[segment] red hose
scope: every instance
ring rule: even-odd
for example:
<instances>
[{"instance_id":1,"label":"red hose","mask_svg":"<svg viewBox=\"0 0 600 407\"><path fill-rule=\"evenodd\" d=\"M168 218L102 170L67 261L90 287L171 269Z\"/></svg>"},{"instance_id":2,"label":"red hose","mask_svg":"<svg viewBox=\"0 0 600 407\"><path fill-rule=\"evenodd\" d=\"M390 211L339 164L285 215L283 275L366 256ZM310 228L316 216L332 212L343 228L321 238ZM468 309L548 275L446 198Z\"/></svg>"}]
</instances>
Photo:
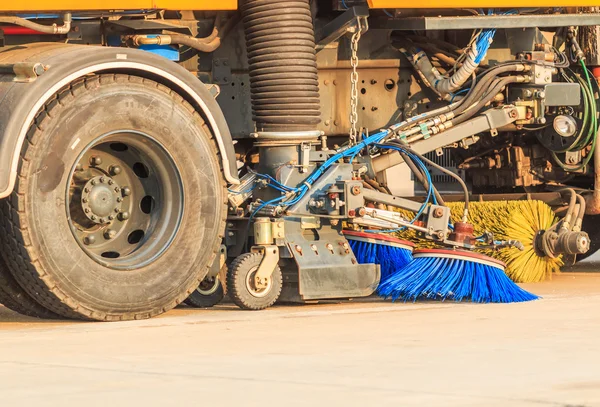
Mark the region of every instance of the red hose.
<instances>
[{"instance_id":1,"label":"red hose","mask_svg":"<svg viewBox=\"0 0 600 407\"><path fill-rule=\"evenodd\" d=\"M23 27L15 26L0 26L0 30L4 33L5 36L22 35L45 35L45 34L32 29Z\"/></svg>"}]
</instances>

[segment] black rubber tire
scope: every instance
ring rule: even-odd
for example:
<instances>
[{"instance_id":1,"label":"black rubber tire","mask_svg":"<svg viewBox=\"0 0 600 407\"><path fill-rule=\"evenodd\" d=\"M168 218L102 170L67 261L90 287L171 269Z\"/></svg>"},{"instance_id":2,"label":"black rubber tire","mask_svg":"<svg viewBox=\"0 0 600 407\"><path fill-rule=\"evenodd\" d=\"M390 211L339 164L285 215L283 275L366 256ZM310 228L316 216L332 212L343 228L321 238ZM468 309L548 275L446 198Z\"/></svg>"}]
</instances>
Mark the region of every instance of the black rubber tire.
<instances>
[{"instance_id":1,"label":"black rubber tire","mask_svg":"<svg viewBox=\"0 0 600 407\"><path fill-rule=\"evenodd\" d=\"M228 295L235 304L242 309L249 310L263 310L273 305L277 300L281 294L283 279L282 273L278 265L271 275L271 286L265 296L257 297L251 293L247 286L246 282L249 274L255 271L262 261L263 255L259 253L245 253L236 258L230 265L227 280Z\"/></svg>"},{"instance_id":2,"label":"black rubber tire","mask_svg":"<svg viewBox=\"0 0 600 407\"><path fill-rule=\"evenodd\" d=\"M4 201L8 207L0 222L3 229L0 248L8 262L9 269L22 288L42 306L64 317L93 320L112 321L149 318L172 309L196 289L206 275L218 252L225 229L226 205L226 189L222 174L220 157L210 130L195 109L172 90L151 80L120 74L108 74L87 77L62 90L38 115L28 134L22 150L17 179L13 194ZM162 144L177 165L183 184L183 199L184 211L179 228L170 245L160 256L145 266L125 271L109 268L94 260L81 249L70 230L66 207L66 189L79 152L99 135L122 130L136 130L146 133Z\"/></svg>"},{"instance_id":3,"label":"black rubber tire","mask_svg":"<svg viewBox=\"0 0 600 407\"><path fill-rule=\"evenodd\" d=\"M207 294L200 290L200 287L190 294L190 295L184 302L188 305L192 307L201 308L209 308L219 304L223 300L225 295L225 291L224 286L221 280L220 276L218 276L215 281L216 287L215 291Z\"/></svg>"},{"instance_id":4,"label":"black rubber tire","mask_svg":"<svg viewBox=\"0 0 600 407\"><path fill-rule=\"evenodd\" d=\"M57 319L61 317L48 310L34 300L17 282L9 271L3 258L0 255L0 303L11 310L24 315L32 317L48 319Z\"/></svg>"}]
</instances>

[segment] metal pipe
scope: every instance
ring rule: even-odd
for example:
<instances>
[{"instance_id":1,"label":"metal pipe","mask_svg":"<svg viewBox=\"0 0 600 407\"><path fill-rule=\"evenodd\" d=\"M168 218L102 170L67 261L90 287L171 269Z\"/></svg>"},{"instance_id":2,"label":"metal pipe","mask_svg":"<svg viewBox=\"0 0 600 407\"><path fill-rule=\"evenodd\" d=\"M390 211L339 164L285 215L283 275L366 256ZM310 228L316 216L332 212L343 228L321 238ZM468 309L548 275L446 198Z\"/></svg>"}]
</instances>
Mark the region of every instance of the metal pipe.
<instances>
[{"instance_id":1,"label":"metal pipe","mask_svg":"<svg viewBox=\"0 0 600 407\"><path fill-rule=\"evenodd\" d=\"M59 26L55 23L50 26L36 23L19 17L13 16L0 16L0 23L11 24L27 28L37 31L37 32L46 34L63 35L67 34L70 32L72 24L72 14L69 12L62 14L63 25Z\"/></svg>"}]
</instances>

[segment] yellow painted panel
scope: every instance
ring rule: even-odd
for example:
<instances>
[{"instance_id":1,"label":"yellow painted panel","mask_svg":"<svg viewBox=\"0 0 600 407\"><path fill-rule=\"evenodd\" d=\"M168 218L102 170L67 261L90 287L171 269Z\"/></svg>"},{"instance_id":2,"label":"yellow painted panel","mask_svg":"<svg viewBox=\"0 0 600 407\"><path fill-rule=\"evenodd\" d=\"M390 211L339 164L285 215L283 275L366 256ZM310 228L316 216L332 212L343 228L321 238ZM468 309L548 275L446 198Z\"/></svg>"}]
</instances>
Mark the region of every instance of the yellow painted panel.
<instances>
[{"instance_id":1,"label":"yellow painted panel","mask_svg":"<svg viewBox=\"0 0 600 407\"><path fill-rule=\"evenodd\" d=\"M444 0L420 0L418 3L419 8L513 8L536 7L580 7L599 6L600 0L454 0L450 1ZM411 8L415 8L415 2L406 0L368 0L368 3L371 8L385 8L389 9L400 8L406 9Z\"/></svg>"},{"instance_id":2,"label":"yellow painted panel","mask_svg":"<svg viewBox=\"0 0 600 407\"><path fill-rule=\"evenodd\" d=\"M63 10L67 11L88 10L126 10L149 9L193 10L235 10L238 4L237 0L126 0L20 0L16 1L10 0L0 0L0 12L13 11L40 12L38 11L58 11Z\"/></svg>"}]
</instances>

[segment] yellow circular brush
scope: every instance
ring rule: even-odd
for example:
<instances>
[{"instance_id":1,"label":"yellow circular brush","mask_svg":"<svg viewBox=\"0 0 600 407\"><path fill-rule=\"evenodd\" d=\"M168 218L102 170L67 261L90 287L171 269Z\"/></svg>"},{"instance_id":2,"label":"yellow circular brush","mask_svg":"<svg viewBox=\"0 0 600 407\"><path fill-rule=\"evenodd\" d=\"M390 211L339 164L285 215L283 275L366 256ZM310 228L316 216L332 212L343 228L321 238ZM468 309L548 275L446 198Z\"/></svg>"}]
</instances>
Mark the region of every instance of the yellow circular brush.
<instances>
[{"instance_id":1,"label":"yellow circular brush","mask_svg":"<svg viewBox=\"0 0 600 407\"><path fill-rule=\"evenodd\" d=\"M469 206L469 222L474 225L475 234L479 235L486 231L494 233L494 240L519 240L526 248L522 251L516 248L503 248L496 250L480 250L484 253L506 263L506 273L514 281L519 283L538 282L551 277L553 272L559 272L563 263L561 257L553 258L541 255L534 249L534 239L538 231L550 229L558 220L551 209L545 202L534 200L527 201L505 201L471 202ZM411 229L397 233L401 238L414 241L419 248L429 248L435 246L432 241L420 238ZM453 202L446 205L451 208L452 222L460 221L463 213L464 202ZM411 212L401 211L407 218L411 218Z\"/></svg>"}]
</instances>

